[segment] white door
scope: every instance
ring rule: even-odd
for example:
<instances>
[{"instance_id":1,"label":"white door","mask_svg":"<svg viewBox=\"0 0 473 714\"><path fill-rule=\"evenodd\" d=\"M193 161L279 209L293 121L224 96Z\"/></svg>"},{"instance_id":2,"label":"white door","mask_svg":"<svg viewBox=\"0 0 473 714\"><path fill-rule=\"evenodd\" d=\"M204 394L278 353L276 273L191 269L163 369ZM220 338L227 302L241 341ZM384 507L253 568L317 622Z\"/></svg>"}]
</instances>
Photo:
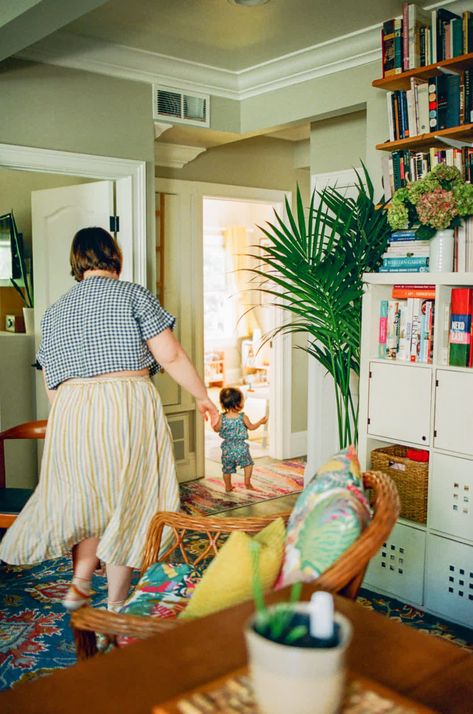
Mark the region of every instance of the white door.
<instances>
[{"instance_id":1,"label":"white door","mask_svg":"<svg viewBox=\"0 0 473 714\"><path fill-rule=\"evenodd\" d=\"M436 389L434 439L434 446L439 449L471 455L473 454L473 375L463 372L444 370L438 370L436 377Z\"/></svg>"},{"instance_id":2,"label":"white door","mask_svg":"<svg viewBox=\"0 0 473 714\"><path fill-rule=\"evenodd\" d=\"M313 357L308 356L308 401L307 424L307 461L305 471L305 480L306 484L313 476L319 467L333 454L339 450L338 426L336 409L335 390L333 379L326 371ZM348 198L356 197L355 181L356 177L355 170L348 170L315 175L311 176L311 190L321 191L328 186L335 187Z\"/></svg>"},{"instance_id":3,"label":"white door","mask_svg":"<svg viewBox=\"0 0 473 714\"><path fill-rule=\"evenodd\" d=\"M131 280L133 275L131 218L132 214L130 183L131 179L125 178L117 181L100 181L65 187L32 192L32 230L36 342L39 343L41 319L46 308L74 285L74 280L70 273L69 254L73 236L81 227L96 226L109 230L111 216L118 215L120 209L120 222L127 230L117 233L123 252L124 262L122 278ZM43 388L37 383L37 418L45 418L49 410Z\"/></svg>"}]
</instances>

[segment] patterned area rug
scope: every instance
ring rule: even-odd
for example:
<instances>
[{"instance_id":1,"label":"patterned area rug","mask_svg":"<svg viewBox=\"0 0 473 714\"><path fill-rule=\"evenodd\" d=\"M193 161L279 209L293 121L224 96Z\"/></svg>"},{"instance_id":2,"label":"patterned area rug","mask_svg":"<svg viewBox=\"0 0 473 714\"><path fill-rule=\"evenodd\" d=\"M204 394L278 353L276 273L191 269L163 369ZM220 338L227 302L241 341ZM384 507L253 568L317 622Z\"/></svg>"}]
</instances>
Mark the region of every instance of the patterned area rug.
<instances>
[{"instance_id":1,"label":"patterned area rug","mask_svg":"<svg viewBox=\"0 0 473 714\"><path fill-rule=\"evenodd\" d=\"M206 478L181 484L181 510L191 515L208 515L276 498L301 491L303 487L303 478L305 463L301 458L294 460L255 465L252 480L255 490L251 491L244 488L243 475L237 474L234 478L234 490L228 493L225 492L222 478Z\"/></svg>"}]
</instances>

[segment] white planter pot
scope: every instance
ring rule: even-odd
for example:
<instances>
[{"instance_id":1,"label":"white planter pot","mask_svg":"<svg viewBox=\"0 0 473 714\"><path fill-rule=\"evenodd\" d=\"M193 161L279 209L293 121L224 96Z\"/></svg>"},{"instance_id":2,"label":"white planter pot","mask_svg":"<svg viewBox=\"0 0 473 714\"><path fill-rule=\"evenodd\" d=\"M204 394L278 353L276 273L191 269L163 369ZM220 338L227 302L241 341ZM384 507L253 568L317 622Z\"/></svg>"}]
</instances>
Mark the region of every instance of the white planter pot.
<instances>
[{"instance_id":1,"label":"white planter pot","mask_svg":"<svg viewBox=\"0 0 473 714\"><path fill-rule=\"evenodd\" d=\"M29 308L23 307L23 313L25 326L25 330L26 334L35 334L34 317L34 308Z\"/></svg>"},{"instance_id":2,"label":"white planter pot","mask_svg":"<svg viewBox=\"0 0 473 714\"><path fill-rule=\"evenodd\" d=\"M335 617L341 628L340 644L336 647L324 649L294 647L276 643L261 636L253 630L251 621L245 631L252 681L256 700L262 714L334 714L339 711L344 692L345 678L345 653L351 638L352 628L350 622L343 616L337 613ZM293 608L300 612L308 612L308 603L299 603Z\"/></svg>"},{"instance_id":3,"label":"white planter pot","mask_svg":"<svg viewBox=\"0 0 473 714\"><path fill-rule=\"evenodd\" d=\"M429 271L434 273L449 272L453 271L454 239L454 229L446 229L441 231L437 231L435 235L431 238L430 243Z\"/></svg>"}]
</instances>

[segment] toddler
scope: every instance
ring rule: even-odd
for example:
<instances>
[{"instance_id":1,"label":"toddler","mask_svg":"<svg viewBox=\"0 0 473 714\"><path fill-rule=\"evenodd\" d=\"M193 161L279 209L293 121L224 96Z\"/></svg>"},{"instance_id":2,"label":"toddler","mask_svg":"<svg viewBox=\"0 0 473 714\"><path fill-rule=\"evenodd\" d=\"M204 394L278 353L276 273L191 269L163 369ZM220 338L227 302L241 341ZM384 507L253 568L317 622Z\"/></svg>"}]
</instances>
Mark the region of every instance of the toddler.
<instances>
[{"instance_id":1,"label":"toddler","mask_svg":"<svg viewBox=\"0 0 473 714\"><path fill-rule=\"evenodd\" d=\"M244 468L244 482L247 489L254 490L251 480L254 462L251 457L247 441L248 435L248 429L253 430L268 422L268 417L264 417L257 422L253 424L242 411L244 400L243 394L239 389L231 387L221 389L219 397L223 412L219 417L218 421L213 427L214 431L218 432L223 441L221 445L222 453L222 469L226 493L233 490L231 479L238 466Z\"/></svg>"}]
</instances>

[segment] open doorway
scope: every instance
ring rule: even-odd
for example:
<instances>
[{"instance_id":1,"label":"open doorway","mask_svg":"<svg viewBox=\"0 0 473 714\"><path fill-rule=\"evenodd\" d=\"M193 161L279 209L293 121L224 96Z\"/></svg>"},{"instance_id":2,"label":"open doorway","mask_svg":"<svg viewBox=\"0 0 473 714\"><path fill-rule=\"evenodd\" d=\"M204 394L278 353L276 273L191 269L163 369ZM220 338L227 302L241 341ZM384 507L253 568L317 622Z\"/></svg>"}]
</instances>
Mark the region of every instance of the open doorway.
<instances>
[{"instance_id":1,"label":"open doorway","mask_svg":"<svg viewBox=\"0 0 473 714\"><path fill-rule=\"evenodd\" d=\"M276 355L264 338L275 326L276 316L265 295L256 289L255 276L249 271L258 265L257 255L266 238L260 227L274 218L274 210L280 210L281 205L277 203L237 200L228 198L203 197L203 284L204 306L204 349L205 381L214 402L218 405L220 389L224 386L236 386L243 392L245 400L244 411L253 423L265 416L270 417L267 424L249 433L250 450L255 463L270 456L271 431L278 419L273 396ZM207 476L221 475L220 438L207 424L205 435L205 472Z\"/></svg>"}]
</instances>

